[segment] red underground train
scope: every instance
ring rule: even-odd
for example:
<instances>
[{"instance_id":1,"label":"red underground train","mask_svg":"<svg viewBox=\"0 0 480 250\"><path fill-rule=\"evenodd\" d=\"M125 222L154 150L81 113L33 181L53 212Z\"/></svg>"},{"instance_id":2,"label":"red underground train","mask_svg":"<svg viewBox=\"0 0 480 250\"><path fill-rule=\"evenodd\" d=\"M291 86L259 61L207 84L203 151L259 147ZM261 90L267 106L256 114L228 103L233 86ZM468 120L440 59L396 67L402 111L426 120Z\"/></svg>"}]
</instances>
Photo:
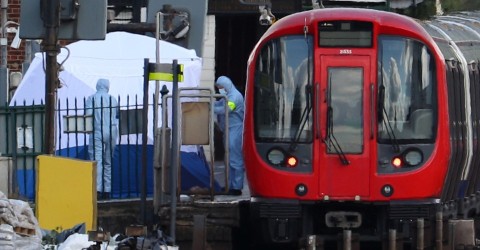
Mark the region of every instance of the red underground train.
<instances>
[{"instance_id":1,"label":"red underground train","mask_svg":"<svg viewBox=\"0 0 480 250\"><path fill-rule=\"evenodd\" d=\"M479 18L476 13L439 17L429 21L420 21L390 12L348 8L332 8L307 11L284 17L272 25L260 39L250 55L247 72L245 121L243 146L247 178L251 194L250 211L255 234L261 244L297 247L317 247L321 249L415 249L452 249L459 245L473 247L475 243L475 218L480 212L480 148L478 144L480 109L480 84L478 60L480 56Z\"/></svg>"}]
</instances>

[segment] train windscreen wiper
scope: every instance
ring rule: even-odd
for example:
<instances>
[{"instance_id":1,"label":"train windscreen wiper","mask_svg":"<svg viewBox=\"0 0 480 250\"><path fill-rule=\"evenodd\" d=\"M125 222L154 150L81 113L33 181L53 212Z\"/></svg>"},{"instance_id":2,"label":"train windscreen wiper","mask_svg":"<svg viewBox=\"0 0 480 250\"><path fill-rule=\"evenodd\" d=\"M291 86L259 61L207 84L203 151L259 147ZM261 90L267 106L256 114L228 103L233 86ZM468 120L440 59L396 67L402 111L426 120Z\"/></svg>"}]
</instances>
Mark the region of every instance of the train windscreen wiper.
<instances>
[{"instance_id":1,"label":"train windscreen wiper","mask_svg":"<svg viewBox=\"0 0 480 250\"><path fill-rule=\"evenodd\" d=\"M312 109L311 100L311 92L312 92L311 88L312 88L311 84L309 84L305 86L306 96L306 104L301 116L300 121L300 123L296 131L292 140L289 148L291 152L295 151L301 135L304 130L305 126L306 125Z\"/></svg>"},{"instance_id":2,"label":"train windscreen wiper","mask_svg":"<svg viewBox=\"0 0 480 250\"><path fill-rule=\"evenodd\" d=\"M379 88L378 106L378 119L379 123L383 122L384 125L388 136L392 145L394 152L400 152L400 147L395 135L394 131L391 125L390 118L389 120L388 114L385 108L385 88L382 84Z\"/></svg>"},{"instance_id":3,"label":"train windscreen wiper","mask_svg":"<svg viewBox=\"0 0 480 250\"><path fill-rule=\"evenodd\" d=\"M334 135L333 130L333 109L330 105L327 108L327 132L326 137L324 141L330 151L330 146L332 146L336 153L339 157L343 165L349 165L350 163L346 156L337 140Z\"/></svg>"}]
</instances>

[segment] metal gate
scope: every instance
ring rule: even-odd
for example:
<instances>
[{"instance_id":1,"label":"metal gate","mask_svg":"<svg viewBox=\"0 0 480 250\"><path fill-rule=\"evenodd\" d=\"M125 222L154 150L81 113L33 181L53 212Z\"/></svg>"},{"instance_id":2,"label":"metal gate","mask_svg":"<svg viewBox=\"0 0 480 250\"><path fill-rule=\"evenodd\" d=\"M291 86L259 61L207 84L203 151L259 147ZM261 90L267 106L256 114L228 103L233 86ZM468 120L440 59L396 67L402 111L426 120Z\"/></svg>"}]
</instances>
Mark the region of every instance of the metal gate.
<instances>
[{"instance_id":1,"label":"metal gate","mask_svg":"<svg viewBox=\"0 0 480 250\"><path fill-rule=\"evenodd\" d=\"M24 103L22 105L6 106L0 107L0 153L2 157L8 157L12 159L13 170L11 182L12 189L10 194L5 194L12 197L19 198L30 199L34 197L35 187L35 172L37 164L36 157L43 153L43 134L44 126L45 106L33 104L29 106Z\"/></svg>"}]
</instances>

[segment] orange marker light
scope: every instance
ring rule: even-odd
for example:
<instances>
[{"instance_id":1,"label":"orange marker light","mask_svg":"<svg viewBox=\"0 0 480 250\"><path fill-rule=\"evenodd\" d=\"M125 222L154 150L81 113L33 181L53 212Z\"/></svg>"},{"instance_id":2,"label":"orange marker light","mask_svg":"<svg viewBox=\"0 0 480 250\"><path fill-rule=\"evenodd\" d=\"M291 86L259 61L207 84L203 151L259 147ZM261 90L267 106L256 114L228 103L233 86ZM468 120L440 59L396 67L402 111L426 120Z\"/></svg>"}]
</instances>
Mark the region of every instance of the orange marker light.
<instances>
[{"instance_id":1,"label":"orange marker light","mask_svg":"<svg viewBox=\"0 0 480 250\"><path fill-rule=\"evenodd\" d=\"M394 159L393 157L392 164L395 166L393 167L400 168L402 165L402 161L399 157L395 157Z\"/></svg>"},{"instance_id":2,"label":"orange marker light","mask_svg":"<svg viewBox=\"0 0 480 250\"><path fill-rule=\"evenodd\" d=\"M297 163L297 159L294 157L292 156L287 159L287 163L288 167L296 167Z\"/></svg>"}]
</instances>

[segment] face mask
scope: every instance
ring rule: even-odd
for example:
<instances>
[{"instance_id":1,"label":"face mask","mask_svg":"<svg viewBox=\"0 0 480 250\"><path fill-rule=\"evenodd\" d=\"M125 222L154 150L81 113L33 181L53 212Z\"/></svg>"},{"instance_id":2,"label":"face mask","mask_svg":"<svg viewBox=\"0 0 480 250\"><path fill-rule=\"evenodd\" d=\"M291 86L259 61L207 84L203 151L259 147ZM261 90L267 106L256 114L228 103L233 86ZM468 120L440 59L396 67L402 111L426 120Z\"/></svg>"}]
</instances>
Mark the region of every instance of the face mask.
<instances>
[{"instance_id":1,"label":"face mask","mask_svg":"<svg viewBox=\"0 0 480 250\"><path fill-rule=\"evenodd\" d=\"M225 89L219 89L219 93L223 95L226 95L226 93Z\"/></svg>"}]
</instances>

